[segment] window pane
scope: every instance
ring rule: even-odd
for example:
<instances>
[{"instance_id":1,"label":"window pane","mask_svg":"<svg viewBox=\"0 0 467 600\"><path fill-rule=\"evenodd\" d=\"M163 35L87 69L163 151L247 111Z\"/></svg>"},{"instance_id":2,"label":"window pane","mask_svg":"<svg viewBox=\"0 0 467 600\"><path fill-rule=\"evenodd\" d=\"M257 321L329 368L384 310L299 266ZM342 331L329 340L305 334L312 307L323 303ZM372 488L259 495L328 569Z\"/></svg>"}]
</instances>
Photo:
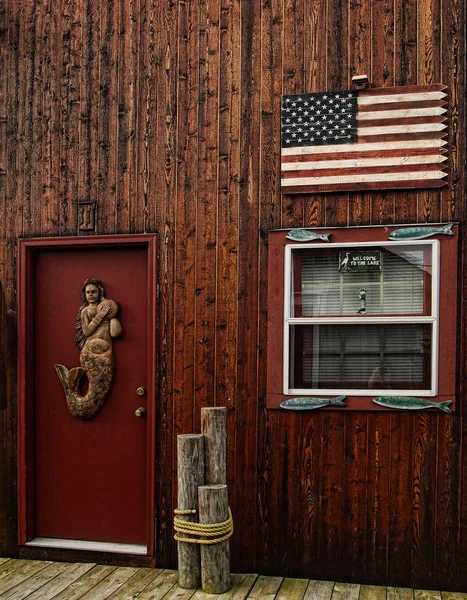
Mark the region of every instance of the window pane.
<instances>
[{"instance_id":1,"label":"window pane","mask_svg":"<svg viewBox=\"0 0 467 600\"><path fill-rule=\"evenodd\" d=\"M329 389L333 388L366 389L431 389L431 348L432 324L392 324L390 325L295 325L290 327L290 365L289 380L291 389Z\"/></svg>"},{"instance_id":2,"label":"window pane","mask_svg":"<svg viewBox=\"0 0 467 600\"><path fill-rule=\"evenodd\" d=\"M293 249L292 317L308 317L364 314L369 315L386 314L429 314L431 294L431 245L376 247L361 250L357 249ZM357 265L345 271L345 260L354 259L348 265ZM377 258L378 266L374 268L368 258Z\"/></svg>"}]
</instances>

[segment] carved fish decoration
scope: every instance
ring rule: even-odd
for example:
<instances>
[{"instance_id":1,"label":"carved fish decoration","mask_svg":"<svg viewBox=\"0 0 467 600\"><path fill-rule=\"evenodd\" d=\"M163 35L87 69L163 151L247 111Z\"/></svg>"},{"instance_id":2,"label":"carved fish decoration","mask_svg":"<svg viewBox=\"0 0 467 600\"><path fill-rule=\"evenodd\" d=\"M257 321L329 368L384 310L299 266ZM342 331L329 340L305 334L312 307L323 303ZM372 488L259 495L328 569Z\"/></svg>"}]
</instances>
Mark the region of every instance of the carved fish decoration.
<instances>
[{"instance_id":1,"label":"carved fish decoration","mask_svg":"<svg viewBox=\"0 0 467 600\"><path fill-rule=\"evenodd\" d=\"M296 398L292 398L282 402L279 407L290 410L310 410L317 409L328 406L334 406L345 407L346 403L342 401L347 397L343 395L331 398L308 397Z\"/></svg>"},{"instance_id":2,"label":"carved fish decoration","mask_svg":"<svg viewBox=\"0 0 467 600\"><path fill-rule=\"evenodd\" d=\"M450 400L439 402L434 402L423 398L406 396L380 396L373 398L373 402L387 408L411 410L422 410L432 408L437 408L447 413L451 413L452 411L449 407L452 401Z\"/></svg>"},{"instance_id":3,"label":"carved fish decoration","mask_svg":"<svg viewBox=\"0 0 467 600\"><path fill-rule=\"evenodd\" d=\"M286 236L286 238L294 241L301 242L308 242L318 240L325 242L329 242L330 233L319 233L305 229L292 229Z\"/></svg>"},{"instance_id":4,"label":"carved fish decoration","mask_svg":"<svg viewBox=\"0 0 467 600\"><path fill-rule=\"evenodd\" d=\"M388 240L398 240L421 239L427 238L434 235L448 235L453 236L454 234L452 231L453 223L450 223L441 227L412 227L404 228L392 231L389 236Z\"/></svg>"}]
</instances>

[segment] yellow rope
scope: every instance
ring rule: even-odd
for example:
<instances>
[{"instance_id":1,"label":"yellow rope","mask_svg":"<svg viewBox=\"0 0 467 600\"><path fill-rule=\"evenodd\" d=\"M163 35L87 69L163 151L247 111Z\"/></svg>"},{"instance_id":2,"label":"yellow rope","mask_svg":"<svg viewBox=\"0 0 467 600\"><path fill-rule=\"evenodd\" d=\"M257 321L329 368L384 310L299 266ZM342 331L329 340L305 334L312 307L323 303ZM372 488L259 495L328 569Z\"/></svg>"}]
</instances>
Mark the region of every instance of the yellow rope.
<instances>
[{"instance_id":1,"label":"yellow rope","mask_svg":"<svg viewBox=\"0 0 467 600\"><path fill-rule=\"evenodd\" d=\"M206 545L219 543L229 538L233 533L233 521L231 511L228 507L229 517L226 521L219 523L202 524L184 520L177 516L174 519L174 528L177 532L174 537L176 541L197 544L202 544ZM183 511L179 509L175 509L175 515L186 515L193 514L194 510ZM189 538L178 535L181 534L199 536Z\"/></svg>"}]
</instances>

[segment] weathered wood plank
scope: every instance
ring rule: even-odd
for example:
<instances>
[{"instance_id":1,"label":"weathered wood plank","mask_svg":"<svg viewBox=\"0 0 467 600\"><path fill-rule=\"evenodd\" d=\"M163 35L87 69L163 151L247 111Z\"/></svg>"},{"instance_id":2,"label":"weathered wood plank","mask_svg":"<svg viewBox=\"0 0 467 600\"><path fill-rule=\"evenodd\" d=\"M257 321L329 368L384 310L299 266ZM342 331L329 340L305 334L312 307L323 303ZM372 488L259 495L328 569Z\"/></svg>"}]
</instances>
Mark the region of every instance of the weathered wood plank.
<instances>
[{"instance_id":1,"label":"weathered wood plank","mask_svg":"<svg viewBox=\"0 0 467 600\"><path fill-rule=\"evenodd\" d=\"M259 197L259 155L257 150L260 140L260 71L261 65L260 40L256 33L255 24L259 21L261 10L260 2L241 4L241 45L239 49L241 62L240 103L239 212L238 220L239 236L238 267L238 326L237 348L242 350L237 357L237 380L242 384L238 386L235 407L236 441L235 471L237 480L242 482L241 490L237 490L234 512L234 521L243 523L233 539L236 569L242 572L252 569L256 570L255 559L251 560L247 558L251 548L256 548L258 531L256 526L257 512L257 483L255 454L257 449L258 411L258 369L259 295L257 283L259 278L259 244L250 245L248 240L257 239L260 224L259 205L254 199Z\"/></svg>"},{"instance_id":2,"label":"weathered wood plank","mask_svg":"<svg viewBox=\"0 0 467 600\"><path fill-rule=\"evenodd\" d=\"M17 559L5 559L4 563L0 565L0 580L7 576L14 571L18 569L22 566L24 566L24 561Z\"/></svg>"},{"instance_id":3,"label":"weathered wood plank","mask_svg":"<svg viewBox=\"0 0 467 600\"><path fill-rule=\"evenodd\" d=\"M310 580L304 596L303 600L331 600L332 595L334 587L334 582L313 580Z\"/></svg>"},{"instance_id":4,"label":"weathered wood plank","mask_svg":"<svg viewBox=\"0 0 467 600\"><path fill-rule=\"evenodd\" d=\"M457 592L441 592L441 599L444 600L465 600L466 595L465 593Z\"/></svg>"},{"instance_id":5,"label":"weathered wood plank","mask_svg":"<svg viewBox=\"0 0 467 600\"><path fill-rule=\"evenodd\" d=\"M408 588L388 587L387 590L387 600L413 600L413 590Z\"/></svg>"},{"instance_id":6,"label":"weathered wood plank","mask_svg":"<svg viewBox=\"0 0 467 600\"><path fill-rule=\"evenodd\" d=\"M279 590L283 581L283 577L273 577L259 576L253 588L248 596L248 600L274 600Z\"/></svg>"},{"instance_id":7,"label":"weathered wood plank","mask_svg":"<svg viewBox=\"0 0 467 600\"><path fill-rule=\"evenodd\" d=\"M337 524L342 521L344 506L344 468L343 461L344 453L345 419L343 413L323 413L321 417L322 423L320 439L321 443L321 477L319 493L320 517L318 538L319 548L319 555L318 572L325 572L333 575L332 580L342 574L343 561L343 529Z\"/></svg>"},{"instance_id":8,"label":"weathered wood plank","mask_svg":"<svg viewBox=\"0 0 467 600\"><path fill-rule=\"evenodd\" d=\"M254 574L249 574L243 575L235 574L231 576L232 586L230 590L221 594L214 594L206 593L200 589L196 591L192 597L192 600L245 600L252 588L258 576ZM166 596L163 600L169 600ZM179 596L177 596L177 600L179 600Z\"/></svg>"},{"instance_id":9,"label":"weathered wood plank","mask_svg":"<svg viewBox=\"0 0 467 600\"><path fill-rule=\"evenodd\" d=\"M88 199L93 201L97 199L98 133L99 83L99 51L100 19L99 8L93 0L82 0L80 10L81 39L80 104L79 153L77 158L79 162L78 195L79 200Z\"/></svg>"},{"instance_id":10,"label":"weathered wood plank","mask_svg":"<svg viewBox=\"0 0 467 600\"><path fill-rule=\"evenodd\" d=\"M157 72L155 94L158 99L158 109L152 118L158 142L158 160L150 166L153 171L155 195L154 202L154 217L157 229L160 234L157 284L160 296L164 301L159 303L157 325L157 346L158 358L157 371L158 390L156 452L159 457L156 468L157 553L162 565L175 565L175 544L173 540L172 519L175 506L176 478L173 467L176 434L194 431L190 429L179 428L174 418L173 407L177 404L174 393L174 386L180 383L173 378L174 349L177 343L174 338L175 311L174 307L175 241L178 229L175 224L176 204L176 171L178 156L176 141L177 88L178 60L177 49L178 3L151 0L156 38L154 66ZM184 399L190 398L189 391Z\"/></svg>"},{"instance_id":11,"label":"weathered wood plank","mask_svg":"<svg viewBox=\"0 0 467 600\"><path fill-rule=\"evenodd\" d=\"M22 563L17 570L16 568L0 580L0 594L4 595L16 586L50 565L50 562L34 561L22 561Z\"/></svg>"},{"instance_id":12,"label":"weathered wood plank","mask_svg":"<svg viewBox=\"0 0 467 600\"><path fill-rule=\"evenodd\" d=\"M411 443L413 439L413 419L411 415L397 414L387 415L390 420L390 461L388 485L389 511L389 517L391 525L389 532L388 557L388 579L394 587L408 583L402 574L407 565L411 563L411 555L410 544L407 544L407 534L411 526L411 515L407 508L412 506L411 478L413 458L411 447Z\"/></svg>"},{"instance_id":13,"label":"weathered wood plank","mask_svg":"<svg viewBox=\"0 0 467 600\"><path fill-rule=\"evenodd\" d=\"M360 589L360 593L359 600L387 600L387 591L386 587L380 586L373 586L361 585Z\"/></svg>"},{"instance_id":14,"label":"weathered wood plank","mask_svg":"<svg viewBox=\"0 0 467 600\"><path fill-rule=\"evenodd\" d=\"M124 585L138 570L137 568L129 567L119 567L114 570L90 590L81 598L84 600L104 600L113 593Z\"/></svg>"},{"instance_id":15,"label":"weathered wood plank","mask_svg":"<svg viewBox=\"0 0 467 600\"><path fill-rule=\"evenodd\" d=\"M162 572L162 569L142 568L137 570L135 574L130 577L122 586L108 597L107 600L132 600L136 598L152 583L158 578Z\"/></svg>"},{"instance_id":16,"label":"weathered wood plank","mask_svg":"<svg viewBox=\"0 0 467 600\"><path fill-rule=\"evenodd\" d=\"M85 563L81 564L69 565L66 570L28 596L28 600L50 600L59 594L94 567L95 567L94 563Z\"/></svg>"},{"instance_id":17,"label":"weathered wood plank","mask_svg":"<svg viewBox=\"0 0 467 600\"><path fill-rule=\"evenodd\" d=\"M60 211L59 234L64 235L76 235L77 223L76 203L78 199L79 169L78 153L79 148L80 108L80 53L81 43L80 4L79 0L66 0L62 7L61 30L62 43L61 66L61 90L59 106L61 127L60 136Z\"/></svg>"},{"instance_id":18,"label":"weathered wood plank","mask_svg":"<svg viewBox=\"0 0 467 600\"><path fill-rule=\"evenodd\" d=\"M48 563L50 564L33 575L28 577L24 581L18 582L18 584L4 593L0 594L0 600L11 600L28 597L29 599L31 594L61 574L69 569L72 565L65 563Z\"/></svg>"},{"instance_id":19,"label":"weathered wood plank","mask_svg":"<svg viewBox=\"0 0 467 600\"><path fill-rule=\"evenodd\" d=\"M115 208L116 204L117 178L116 168L118 153L118 77L114 75L118 71L119 58L118 33L120 21L120 11L117 2L107 2L102 4L100 13L101 35L99 53L99 74L100 79L99 94L98 143L98 164L99 176L97 188L97 197L99 204L99 209L97 215L97 232L102 233L115 233L116 227L116 215Z\"/></svg>"},{"instance_id":20,"label":"weathered wood plank","mask_svg":"<svg viewBox=\"0 0 467 600\"><path fill-rule=\"evenodd\" d=\"M117 567L109 566L96 565L70 584L63 588L58 595L53 596L54 600L78 600L91 591L115 571Z\"/></svg>"},{"instance_id":21,"label":"weathered wood plank","mask_svg":"<svg viewBox=\"0 0 467 600\"><path fill-rule=\"evenodd\" d=\"M303 597L308 586L308 580L304 579L297 579L285 578L282 583L278 592L277 591L276 600L302 600Z\"/></svg>"},{"instance_id":22,"label":"weathered wood plank","mask_svg":"<svg viewBox=\"0 0 467 600\"><path fill-rule=\"evenodd\" d=\"M340 583L336 582L333 589L332 600L358 600L360 591L360 585L354 584Z\"/></svg>"},{"instance_id":23,"label":"weathered wood plank","mask_svg":"<svg viewBox=\"0 0 467 600\"><path fill-rule=\"evenodd\" d=\"M175 589L178 578L178 574L176 571L164 570L152 583L147 586L143 592L138 596L138 600L160 600L173 589Z\"/></svg>"},{"instance_id":24,"label":"weathered wood plank","mask_svg":"<svg viewBox=\"0 0 467 600\"><path fill-rule=\"evenodd\" d=\"M415 589L414 592L414 600L441 600L441 594L439 591L427 590L419 590Z\"/></svg>"},{"instance_id":25,"label":"weathered wood plank","mask_svg":"<svg viewBox=\"0 0 467 600\"><path fill-rule=\"evenodd\" d=\"M135 138L137 124L136 105L138 82L137 56L138 52L138 36L140 15L139 10L139 0L133 0L119 3L120 13L118 51L118 66L119 70L118 85L118 146L116 192L116 233L134 232L134 223L131 218L132 206L135 201L134 197L137 157Z\"/></svg>"},{"instance_id":26,"label":"weathered wood plank","mask_svg":"<svg viewBox=\"0 0 467 600\"><path fill-rule=\"evenodd\" d=\"M343 534L344 554L352 564L349 581L360 581L364 579L366 568L366 552L368 515L366 511L361 511L367 500L368 483L367 468L368 462L368 447L370 434L368 430L368 417L366 413L355 412L346 416L344 450L345 454L344 479L346 514L345 524L343 526Z\"/></svg>"},{"instance_id":27,"label":"weathered wood plank","mask_svg":"<svg viewBox=\"0 0 467 600\"><path fill-rule=\"evenodd\" d=\"M383 413L373 413L368 420L368 439L367 472L368 483L367 496L367 512L368 518L364 582L369 583L379 583L386 572L388 562L387 557L388 549L386 536L390 528L390 508L385 499L389 497L390 485L390 471L392 456L390 434L389 430L390 424L390 415Z\"/></svg>"}]
</instances>

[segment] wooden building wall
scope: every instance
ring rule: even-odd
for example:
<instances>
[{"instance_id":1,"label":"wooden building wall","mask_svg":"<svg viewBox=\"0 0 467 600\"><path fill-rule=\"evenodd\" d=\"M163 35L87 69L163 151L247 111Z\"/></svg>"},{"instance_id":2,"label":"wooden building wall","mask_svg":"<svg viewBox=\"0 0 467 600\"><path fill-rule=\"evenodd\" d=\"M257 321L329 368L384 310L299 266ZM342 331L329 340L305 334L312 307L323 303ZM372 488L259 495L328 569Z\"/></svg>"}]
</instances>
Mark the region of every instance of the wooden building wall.
<instances>
[{"instance_id":1,"label":"wooden building wall","mask_svg":"<svg viewBox=\"0 0 467 600\"><path fill-rule=\"evenodd\" d=\"M465 261L461 261L458 376L459 398L457 413L322 412L295 414L265 409L267 296L267 231L276 228L451 221L465 222L465 6L463 0L5 0L0 6L1 29L0 162L0 332L2 359L0 381L0 554L16 555L16 290L18 237L77 235L77 200L90 199L98 204L96 234L159 232L160 238L159 274L157 442L157 554L159 565L176 565L171 512L176 505L175 464L176 434L198 430L202 405L226 405L228 413L230 499L236 525L233 547L233 570L445 589L467 589L467 412L465 348ZM349 88L352 74L367 73L373 86L442 82L450 89L449 154L449 186L440 191L364 193L298 196L279 194L280 94Z\"/></svg>"}]
</instances>

